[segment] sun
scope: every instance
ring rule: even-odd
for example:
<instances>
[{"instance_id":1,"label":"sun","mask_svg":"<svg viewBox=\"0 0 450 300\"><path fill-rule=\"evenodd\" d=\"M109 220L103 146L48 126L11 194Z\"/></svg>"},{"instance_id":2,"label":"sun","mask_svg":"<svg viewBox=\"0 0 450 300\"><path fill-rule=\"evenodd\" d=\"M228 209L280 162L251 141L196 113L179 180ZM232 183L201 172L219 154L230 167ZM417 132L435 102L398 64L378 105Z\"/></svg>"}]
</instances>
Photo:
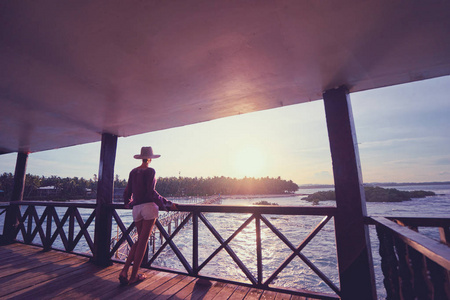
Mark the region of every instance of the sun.
<instances>
[{"instance_id":1,"label":"sun","mask_svg":"<svg viewBox=\"0 0 450 300\"><path fill-rule=\"evenodd\" d=\"M262 149L254 146L245 146L237 151L235 156L234 163L235 169L239 177L262 177L262 172L265 168L266 164L266 155Z\"/></svg>"}]
</instances>

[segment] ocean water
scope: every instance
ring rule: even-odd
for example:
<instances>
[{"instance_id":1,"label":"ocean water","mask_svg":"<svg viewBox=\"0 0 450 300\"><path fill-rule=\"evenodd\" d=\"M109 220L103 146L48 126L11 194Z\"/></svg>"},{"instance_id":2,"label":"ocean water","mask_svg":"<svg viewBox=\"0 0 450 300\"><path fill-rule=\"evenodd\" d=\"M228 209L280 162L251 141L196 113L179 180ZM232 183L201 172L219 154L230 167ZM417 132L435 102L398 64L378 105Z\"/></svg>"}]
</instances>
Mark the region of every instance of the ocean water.
<instances>
[{"instance_id":1,"label":"ocean water","mask_svg":"<svg viewBox=\"0 0 450 300\"><path fill-rule=\"evenodd\" d=\"M430 185L428 186L401 186L391 187L401 190L422 190L433 191L438 195L399 203L367 203L368 216L410 216L433 217L450 217L450 185ZM334 285L339 286L333 218L301 252L312 263L332 281ZM332 289L311 270L297 255L277 276L271 285L285 287L307 289L312 291L332 293ZM301 243L323 218L322 216L298 216L266 215L267 219L296 247ZM266 225L261 222L263 282L293 253ZM253 221L229 243L230 248L245 265L253 276L257 275L255 225ZM250 282L224 248L204 266L200 274L226 278L246 282ZM250 214L208 213L204 215L225 241L250 217ZM311 206L309 202L300 199L305 196L273 197L257 197L225 198L222 203L226 205L251 205L262 200L284 206ZM199 265L203 264L221 244L200 220L199 222ZM378 251L379 244L374 226L370 226L370 234L378 297L384 299L385 295ZM174 238L174 242L188 262L192 265L192 224L188 223ZM166 247L162 254L152 265L181 270L185 270L170 247ZM132 218L130 210L117 210L126 227L131 224ZM438 229L424 229L420 228L420 232L434 239L439 239ZM74 251L89 254L89 248L83 237ZM92 209L79 209L82 219L86 220L92 212ZM297 193L308 194L327 189L301 189ZM63 242L58 235L53 246L62 249ZM60 221L63 217L66 209L58 207L57 211ZM319 206L335 206L335 201L320 202ZM117 237L119 233L118 226L113 222L113 237ZM94 227L92 223L88 229L93 241L94 235ZM157 233L155 244L156 251L161 244ZM44 209L38 206L37 213L41 217ZM79 225L75 221L75 236L79 230ZM33 242L40 244L39 233ZM4 213L0 218L0 226L3 226ZM176 199L181 204L183 199ZM69 229L65 226L66 235Z\"/></svg>"},{"instance_id":2,"label":"ocean water","mask_svg":"<svg viewBox=\"0 0 450 300\"><path fill-rule=\"evenodd\" d=\"M397 203L367 203L368 216L395 216L450 217L450 185L437 185L421 186L405 186L385 187L401 190L425 190L434 192L438 195ZM301 252L308 259L338 287L339 283L333 219L320 232ZM319 292L325 292L332 293L332 289L311 270L299 257L295 257L288 265L276 278L272 285L295 288L301 288ZM311 216L290 216L270 215L267 219L289 239L294 246L298 246L315 227L323 217ZM267 279L273 272L292 252L270 229L262 224L263 281ZM252 274L256 277L256 238L254 232L253 223L237 236L229 245L244 263ZM202 274L236 279L246 282L250 282L236 264L225 251L221 250L218 255L201 270ZM206 217L220 233L225 240L250 216L243 214L218 214L207 213ZM309 202L300 199L305 196L281 197L265 197L258 198L246 197L224 199L222 204L231 205L250 205L263 200L285 206L311 206ZM378 295L379 299L384 299L386 294L383 284L383 277L380 266L379 243L374 226L369 226L370 237ZM200 242L199 265L220 245L216 239L207 230L200 227ZM189 240L192 235L189 226L174 241L188 260L192 254ZM182 265L176 262L175 254L168 250L163 259L157 259L153 265L184 270ZM437 228L419 228L420 232L439 241L439 232ZM308 194L327 189L304 189L297 193ZM335 201L325 201L318 204L322 206L335 206Z\"/></svg>"}]
</instances>

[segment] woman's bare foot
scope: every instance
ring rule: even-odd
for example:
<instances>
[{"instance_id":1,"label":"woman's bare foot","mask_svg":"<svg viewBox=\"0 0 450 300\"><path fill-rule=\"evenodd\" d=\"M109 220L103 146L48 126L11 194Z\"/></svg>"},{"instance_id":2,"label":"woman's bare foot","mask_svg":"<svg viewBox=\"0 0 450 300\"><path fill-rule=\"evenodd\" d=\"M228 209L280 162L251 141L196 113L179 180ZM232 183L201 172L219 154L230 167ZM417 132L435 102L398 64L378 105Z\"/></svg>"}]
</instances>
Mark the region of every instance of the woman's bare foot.
<instances>
[{"instance_id":1,"label":"woman's bare foot","mask_svg":"<svg viewBox=\"0 0 450 300\"><path fill-rule=\"evenodd\" d=\"M119 280L121 285L128 285L129 283L127 276L127 271L126 273L123 269L119 275Z\"/></svg>"},{"instance_id":2,"label":"woman's bare foot","mask_svg":"<svg viewBox=\"0 0 450 300\"><path fill-rule=\"evenodd\" d=\"M131 285L136 284L143 281L147 278L146 274L139 274L136 278L132 279L131 277L128 284Z\"/></svg>"}]
</instances>

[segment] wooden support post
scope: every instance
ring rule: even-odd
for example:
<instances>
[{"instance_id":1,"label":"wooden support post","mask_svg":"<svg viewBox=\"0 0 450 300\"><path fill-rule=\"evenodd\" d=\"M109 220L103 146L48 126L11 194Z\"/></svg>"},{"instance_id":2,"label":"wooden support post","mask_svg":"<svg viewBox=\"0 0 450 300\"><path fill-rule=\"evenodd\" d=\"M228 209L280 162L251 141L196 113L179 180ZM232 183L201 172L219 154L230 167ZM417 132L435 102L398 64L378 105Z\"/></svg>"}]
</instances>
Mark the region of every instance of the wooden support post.
<instances>
[{"instance_id":1,"label":"wooden support post","mask_svg":"<svg viewBox=\"0 0 450 300\"><path fill-rule=\"evenodd\" d=\"M110 209L107 205L112 203L114 178L114 167L117 144L117 136L103 132L102 136L99 171L98 181L97 196L94 244L94 251L92 260L96 265L105 266L111 265L110 254L109 256L111 239L112 221L112 215Z\"/></svg>"},{"instance_id":2,"label":"wooden support post","mask_svg":"<svg viewBox=\"0 0 450 300\"><path fill-rule=\"evenodd\" d=\"M11 198L11 202L22 201L24 192L26 172L26 168L28 157L28 153L18 153L17 157L15 170L14 177L14 184ZM18 218L19 206L15 205L10 205L7 209L5 217L5 223L2 244L8 244L13 243L16 237L16 230L19 222Z\"/></svg>"},{"instance_id":3,"label":"wooden support post","mask_svg":"<svg viewBox=\"0 0 450 300\"><path fill-rule=\"evenodd\" d=\"M367 214L357 143L349 95L346 86L341 88L326 90L323 95L333 167L337 210L335 220L337 252L342 299L376 299L376 289L368 228L364 223L364 218Z\"/></svg>"}]
</instances>

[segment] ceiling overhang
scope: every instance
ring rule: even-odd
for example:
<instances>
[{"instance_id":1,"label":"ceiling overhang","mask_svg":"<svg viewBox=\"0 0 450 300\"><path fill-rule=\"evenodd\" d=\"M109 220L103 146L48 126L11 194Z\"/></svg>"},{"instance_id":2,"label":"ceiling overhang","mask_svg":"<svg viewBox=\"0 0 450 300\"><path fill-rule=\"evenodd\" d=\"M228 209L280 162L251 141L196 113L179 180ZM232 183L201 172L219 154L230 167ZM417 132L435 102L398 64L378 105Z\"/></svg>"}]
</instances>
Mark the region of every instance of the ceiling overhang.
<instances>
[{"instance_id":1,"label":"ceiling overhang","mask_svg":"<svg viewBox=\"0 0 450 300\"><path fill-rule=\"evenodd\" d=\"M441 76L450 74L450 1L357 1L210 1L190 0L186 1L3 1L0 5L0 153L20 151L39 151L98 141L104 132L122 136L132 135L196 123L224 117L320 99L324 90L345 84L353 92Z\"/></svg>"}]
</instances>

